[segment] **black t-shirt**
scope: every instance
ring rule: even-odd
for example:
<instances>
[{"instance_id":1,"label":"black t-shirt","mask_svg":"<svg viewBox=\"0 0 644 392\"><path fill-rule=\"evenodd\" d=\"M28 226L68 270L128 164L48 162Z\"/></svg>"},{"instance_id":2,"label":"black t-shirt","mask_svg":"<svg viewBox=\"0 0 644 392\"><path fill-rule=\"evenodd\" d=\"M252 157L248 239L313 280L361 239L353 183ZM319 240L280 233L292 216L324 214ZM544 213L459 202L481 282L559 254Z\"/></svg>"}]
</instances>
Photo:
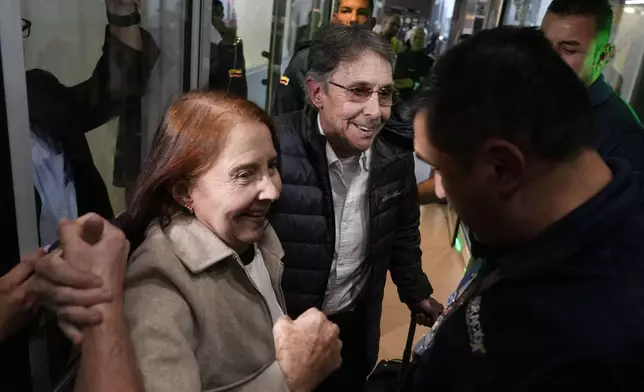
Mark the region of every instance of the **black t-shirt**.
<instances>
[{"instance_id":1,"label":"black t-shirt","mask_svg":"<svg viewBox=\"0 0 644 392\"><path fill-rule=\"evenodd\" d=\"M596 135L596 149L604 159L619 158L627 161L634 171L644 171L644 129L635 113L614 91L604 80L603 75L588 88L589 97L592 105L592 111Z\"/></svg>"},{"instance_id":2,"label":"black t-shirt","mask_svg":"<svg viewBox=\"0 0 644 392\"><path fill-rule=\"evenodd\" d=\"M446 319L436 333L433 344L419 359L419 366L414 382L414 391L545 391L576 390L629 391L644 390L644 285L644 178L620 161L608 161L614 173L613 181L596 196L550 227L534 239L516 248L488 253L479 274L484 277L495 271L501 277L493 285L473 297Z\"/></svg>"}]
</instances>

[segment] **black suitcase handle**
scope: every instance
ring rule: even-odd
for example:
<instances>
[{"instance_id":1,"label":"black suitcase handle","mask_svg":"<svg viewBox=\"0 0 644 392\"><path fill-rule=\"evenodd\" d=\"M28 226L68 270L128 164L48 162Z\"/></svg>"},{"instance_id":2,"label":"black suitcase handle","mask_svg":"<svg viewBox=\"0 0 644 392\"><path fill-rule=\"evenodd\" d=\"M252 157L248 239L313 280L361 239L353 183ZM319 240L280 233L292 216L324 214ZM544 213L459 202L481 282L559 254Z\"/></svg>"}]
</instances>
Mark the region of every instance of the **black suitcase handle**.
<instances>
[{"instance_id":1,"label":"black suitcase handle","mask_svg":"<svg viewBox=\"0 0 644 392\"><path fill-rule=\"evenodd\" d=\"M408 378L411 361L411 356L413 347L414 339L416 328L417 323L416 322L417 315L415 312L411 312L411 318L407 338L403 354L401 367L400 369L397 392L402 392Z\"/></svg>"}]
</instances>

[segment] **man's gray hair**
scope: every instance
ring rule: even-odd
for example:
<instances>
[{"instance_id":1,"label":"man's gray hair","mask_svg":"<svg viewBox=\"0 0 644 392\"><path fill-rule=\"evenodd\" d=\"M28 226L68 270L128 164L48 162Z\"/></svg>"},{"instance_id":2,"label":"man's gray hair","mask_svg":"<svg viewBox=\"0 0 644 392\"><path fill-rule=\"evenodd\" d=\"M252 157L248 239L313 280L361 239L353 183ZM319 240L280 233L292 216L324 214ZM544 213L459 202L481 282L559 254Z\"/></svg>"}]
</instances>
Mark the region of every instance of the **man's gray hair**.
<instances>
[{"instance_id":1,"label":"man's gray hair","mask_svg":"<svg viewBox=\"0 0 644 392\"><path fill-rule=\"evenodd\" d=\"M395 56L388 42L365 26L359 25L347 26L333 23L321 27L317 32L311 44L308 60L308 75L318 82L325 82L341 63L353 61L358 58L366 51L372 51L387 60L393 66Z\"/></svg>"}]
</instances>

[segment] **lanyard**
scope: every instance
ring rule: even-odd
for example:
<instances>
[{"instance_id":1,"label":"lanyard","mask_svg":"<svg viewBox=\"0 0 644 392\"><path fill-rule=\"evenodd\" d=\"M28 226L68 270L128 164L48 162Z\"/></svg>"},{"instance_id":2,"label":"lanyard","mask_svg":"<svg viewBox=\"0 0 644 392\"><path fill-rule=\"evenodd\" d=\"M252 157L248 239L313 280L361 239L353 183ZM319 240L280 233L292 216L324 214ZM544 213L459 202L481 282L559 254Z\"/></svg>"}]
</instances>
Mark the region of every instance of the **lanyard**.
<instances>
[{"instance_id":1,"label":"lanyard","mask_svg":"<svg viewBox=\"0 0 644 392\"><path fill-rule=\"evenodd\" d=\"M458 309L467 302L498 281L500 277L498 270L495 270L481 278L480 271L484 263L483 260L473 259L468 265L464 276L458 286L456 291L449 297L447 307L441 315L436 321L429 332L418 342L414 348L414 356L421 356L426 350L430 348L441 325Z\"/></svg>"}]
</instances>

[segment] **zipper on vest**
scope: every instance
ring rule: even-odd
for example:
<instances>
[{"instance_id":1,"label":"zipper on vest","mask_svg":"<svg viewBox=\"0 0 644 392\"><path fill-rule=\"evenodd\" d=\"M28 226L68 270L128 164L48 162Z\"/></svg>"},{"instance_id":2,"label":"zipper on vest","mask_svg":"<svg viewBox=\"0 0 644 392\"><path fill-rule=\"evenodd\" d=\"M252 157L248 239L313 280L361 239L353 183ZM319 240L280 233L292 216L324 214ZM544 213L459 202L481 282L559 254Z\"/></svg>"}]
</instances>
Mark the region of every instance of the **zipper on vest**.
<instances>
[{"instance_id":1,"label":"zipper on vest","mask_svg":"<svg viewBox=\"0 0 644 392\"><path fill-rule=\"evenodd\" d=\"M287 314L286 305L284 294L282 289L281 289L283 270L284 272L284 263L280 260L277 276L277 281L279 288L279 295L281 300L281 304L280 304L283 308L282 310L284 314Z\"/></svg>"},{"instance_id":2,"label":"zipper on vest","mask_svg":"<svg viewBox=\"0 0 644 392\"><path fill-rule=\"evenodd\" d=\"M236 252L233 255L234 258L243 271L247 277L252 286L260 297L264 306L265 314L267 314L270 322L271 328L274 324L272 315L270 311L270 308L267 301L258 288L248 273L245 269L243 264Z\"/></svg>"}]
</instances>

